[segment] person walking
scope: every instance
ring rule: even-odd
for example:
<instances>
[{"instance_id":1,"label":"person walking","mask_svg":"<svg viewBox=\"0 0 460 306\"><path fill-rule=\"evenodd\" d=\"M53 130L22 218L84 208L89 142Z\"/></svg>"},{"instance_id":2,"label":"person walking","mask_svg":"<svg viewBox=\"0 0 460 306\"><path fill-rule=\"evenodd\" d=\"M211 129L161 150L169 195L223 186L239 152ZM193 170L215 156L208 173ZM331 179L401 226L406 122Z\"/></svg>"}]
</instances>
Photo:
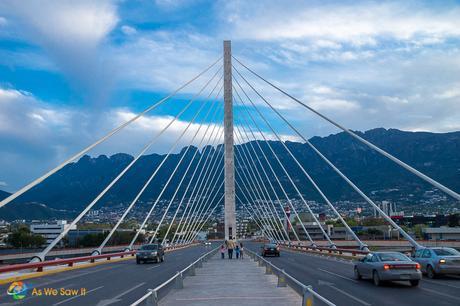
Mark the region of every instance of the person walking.
<instances>
[{"instance_id":1,"label":"person walking","mask_svg":"<svg viewBox=\"0 0 460 306\"><path fill-rule=\"evenodd\" d=\"M228 258L231 260L233 257L234 244L232 240L228 240L227 242Z\"/></svg>"},{"instance_id":2,"label":"person walking","mask_svg":"<svg viewBox=\"0 0 460 306\"><path fill-rule=\"evenodd\" d=\"M239 259L240 251L239 245L237 244L235 248L235 253L236 259Z\"/></svg>"},{"instance_id":3,"label":"person walking","mask_svg":"<svg viewBox=\"0 0 460 306\"><path fill-rule=\"evenodd\" d=\"M240 243L239 251L240 253L240 259L243 259L244 254L244 250L243 243Z\"/></svg>"},{"instance_id":4,"label":"person walking","mask_svg":"<svg viewBox=\"0 0 460 306\"><path fill-rule=\"evenodd\" d=\"M224 259L225 257L225 246L223 243L220 248L221 258Z\"/></svg>"}]
</instances>

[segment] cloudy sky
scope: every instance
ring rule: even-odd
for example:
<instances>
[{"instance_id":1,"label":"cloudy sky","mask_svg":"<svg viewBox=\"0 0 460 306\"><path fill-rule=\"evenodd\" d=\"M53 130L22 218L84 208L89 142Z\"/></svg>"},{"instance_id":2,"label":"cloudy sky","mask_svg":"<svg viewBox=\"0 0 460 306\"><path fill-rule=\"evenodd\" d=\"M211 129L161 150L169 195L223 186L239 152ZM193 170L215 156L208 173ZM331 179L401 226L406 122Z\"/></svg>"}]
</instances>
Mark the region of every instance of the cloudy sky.
<instances>
[{"instance_id":1,"label":"cloudy sky","mask_svg":"<svg viewBox=\"0 0 460 306\"><path fill-rule=\"evenodd\" d=\"M397 2L323 1L263 1L174 1L170 0L122 1L34 1L15 1L3 0L0 6L0 189L14 191L173 90L221 56L223 39L232 39L233 55L313 107L353 129L362 130L379 127L442 132L460 130L460 3L453 1L401 1ZM212 74L184 89L180 95L96 150L92 154L122 152L135 153L182 108ZM308 137L333 133L337 130L280 95L256 79L246 74L249 80ZM162 137L150 152L166 152L197 109L195 105ZM260 101L254 100L285 138L295 138ZM195 123L179 145L187 145L199 125ZM203 102L209 91L203 91Z\"/></svg>"}]
</instances>

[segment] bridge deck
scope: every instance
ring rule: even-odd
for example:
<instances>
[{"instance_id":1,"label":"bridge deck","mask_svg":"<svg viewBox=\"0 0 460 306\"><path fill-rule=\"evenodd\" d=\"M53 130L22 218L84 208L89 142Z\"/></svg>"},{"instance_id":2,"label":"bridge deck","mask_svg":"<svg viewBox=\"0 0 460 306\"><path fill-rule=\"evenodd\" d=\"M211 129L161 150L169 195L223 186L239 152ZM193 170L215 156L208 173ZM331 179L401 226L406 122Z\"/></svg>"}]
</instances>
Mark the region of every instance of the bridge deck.
<instances>
[{"instance_id":1,"label":"bridge deck","mask_svg":"<svg viewBox=\"0 0 460 306\"><path fill-rule=\"evenodd\" d=\"M220 253L205 263L202 268L196 269L196 276L189 276L184 279L184 288L171 291L165 298L161 300L160 305L165 306L182 305L247 305L251 306L262 305L301 305L301 297L288 287L280 288L277 287L277 278L273 275L266 275L264 268L260 267L247 256L244 260L228 259L220 259Z\"/></svg>"}]
</instances>

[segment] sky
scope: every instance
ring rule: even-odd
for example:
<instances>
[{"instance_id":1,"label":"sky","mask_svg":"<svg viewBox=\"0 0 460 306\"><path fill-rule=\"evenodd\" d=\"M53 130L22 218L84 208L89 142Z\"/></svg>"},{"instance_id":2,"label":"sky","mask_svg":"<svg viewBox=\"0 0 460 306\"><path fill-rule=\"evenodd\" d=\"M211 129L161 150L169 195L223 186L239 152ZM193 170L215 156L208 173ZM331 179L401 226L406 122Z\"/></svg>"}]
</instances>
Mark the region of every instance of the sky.
<instances>
[{"instance_id":1,"label":"sky","mask_svg":"<svg viewBox=\"0 0 460 306\"><path fill-rule=\"evenodd\" d=\"M460 2L453 1L288 1L248 1L154 0L136 1L2 0L0 8L0 189L14 191L67 158L177 88L222 56L222 40L231 39L233 55L259 73L312 107L352 129L362 131L378 127L395 128L411 131L447 132L460 130ZM179 112L221 66L220 61L211 71L183 90L179 94L90 153L94 155L121 152L135 154ZM280 94L253 76L235 63L236 68L307 137L337 133L337 129ZM217 77L196 99L193 105L155 144L148 153L163 153L168 151L203 103L208 108L216 97L208 95L214 85L219 86ZM253 92L255 103L285 139L299 140ZM177 150L190 142L200 126L212 125L222 120L221 112L212 120L204 118L204 110L178 144ZM235 105L235 123L240 124L241 107ZM266 126L260 121L263 131L273 138Z\"/></svg>"}]
</instances>

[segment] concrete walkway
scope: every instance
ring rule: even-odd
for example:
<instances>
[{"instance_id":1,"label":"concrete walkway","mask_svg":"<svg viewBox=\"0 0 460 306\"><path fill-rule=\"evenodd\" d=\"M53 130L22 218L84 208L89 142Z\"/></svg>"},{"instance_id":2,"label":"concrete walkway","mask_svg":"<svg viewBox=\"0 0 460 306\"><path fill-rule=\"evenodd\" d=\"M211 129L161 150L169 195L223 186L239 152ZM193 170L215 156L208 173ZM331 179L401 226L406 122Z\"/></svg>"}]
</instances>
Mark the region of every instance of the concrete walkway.
<instances>
[{"instance_id":1,"label":"concrete walkway","mask_svg":"<svg viewBox=\"0 0 460 306\"><path fill-rule=\"evenodd\" d=\"M273 275L266 275L264 267L258 267L257 263L247 256L244 260L226 259L222 260L218 254L203 264L203 268L196 268L196 276L189 276L184 279L184 289L173 289L166 297L161 300L159 304L163 306L190 305L226 305L230 306L241 305L255 306L258 305L268 305L273 306L280 305L301 305L301 297L289 287L277 288L277 277Z\"/></svg>"}]
</instances>

